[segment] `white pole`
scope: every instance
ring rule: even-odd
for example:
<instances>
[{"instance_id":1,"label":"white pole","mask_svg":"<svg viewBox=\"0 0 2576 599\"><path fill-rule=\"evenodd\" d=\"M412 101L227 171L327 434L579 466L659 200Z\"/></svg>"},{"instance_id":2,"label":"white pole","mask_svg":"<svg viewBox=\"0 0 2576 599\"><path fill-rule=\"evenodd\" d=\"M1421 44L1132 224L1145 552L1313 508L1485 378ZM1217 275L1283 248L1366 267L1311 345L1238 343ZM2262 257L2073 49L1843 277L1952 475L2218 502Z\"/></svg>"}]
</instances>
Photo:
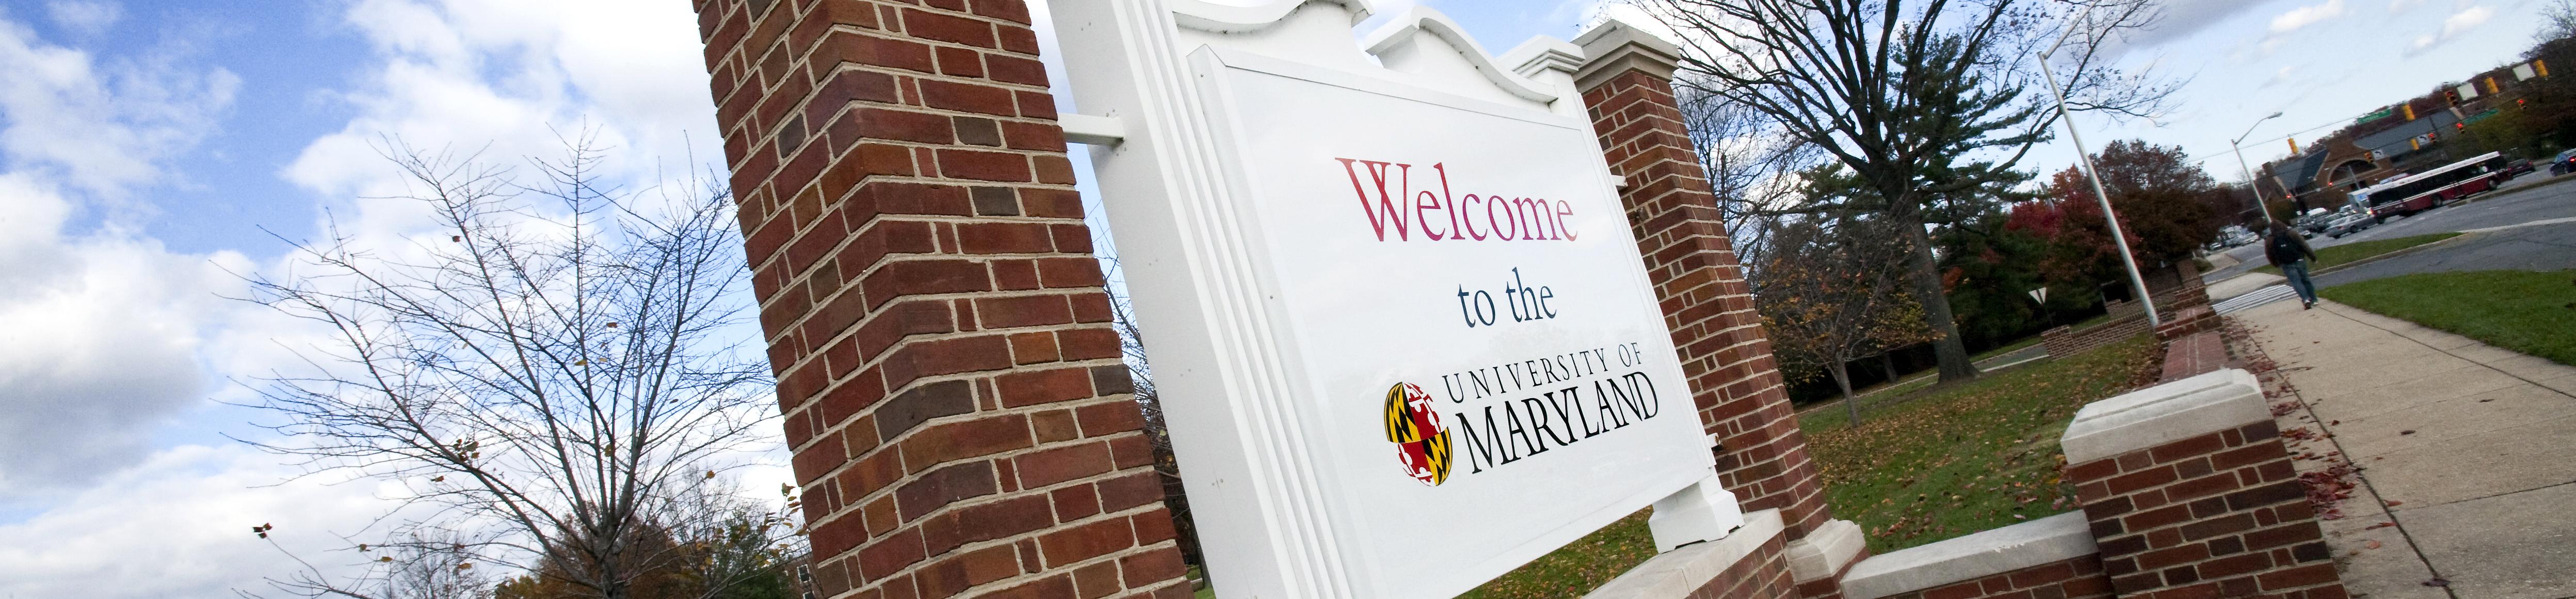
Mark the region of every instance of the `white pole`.
<instances>
[{"instance_id":1,"label":"white pole","mask_svg":"<svg viewBox=\"0 0 2576 599\"><path fill-rule=\"evenodd\" d=\"M2269 211L2260 192L2259 185L2242 155L2241 142L2245 137L2250 136L2251 131L2263 122L2282 115L2278 111L2259 120L2242 135L2230 142L2236 158L2240 165L2240 169L2244 171L2246 182L2256 199L2258 211L2263 215L2268 234L2268 227L2276 221Z\"/></svg>"},{"instance_id":2,"label":"white pole","mask_svg":"<svg viewBox=\"0 0 2576 599\"><path fill-rule=\"evenodd\" d=\"M2140 273L2117 216L2071 117L2047 59L2058 48L2055 44L2049 50L2040 54L2038 61L2071 142L2078 149L2079 160L2100 204L2138 301L2142 305L2152 327L2161 327L2161 319ZM2089 8L2078 21L2089 16ZM2062 33L2058 45L2065 40Z\"/></svg>"}]
</instances>

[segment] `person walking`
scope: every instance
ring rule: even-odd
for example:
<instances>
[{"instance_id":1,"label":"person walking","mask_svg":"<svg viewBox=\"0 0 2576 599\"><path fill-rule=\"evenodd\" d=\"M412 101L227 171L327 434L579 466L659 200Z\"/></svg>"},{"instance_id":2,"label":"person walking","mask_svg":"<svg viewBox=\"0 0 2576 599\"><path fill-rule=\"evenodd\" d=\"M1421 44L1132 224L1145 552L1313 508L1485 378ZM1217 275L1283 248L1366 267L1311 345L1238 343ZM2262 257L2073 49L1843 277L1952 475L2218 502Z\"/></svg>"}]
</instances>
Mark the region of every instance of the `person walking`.
<instances>
[{"instance_id":1,"label":"person walking","mask_svg":"<svg viewBox=\"0 0 2576 599\"><path fill-rule=\"evenodd\" d=\"M2310 278L2310 262L2315 259L2315 252L2293 229L2275 220L2271 225L2264 251L2269 262L2280 270L2303 303L2303 309L2311 309L2318 301L2314 285Z\"/></svg>"}]
</instances>

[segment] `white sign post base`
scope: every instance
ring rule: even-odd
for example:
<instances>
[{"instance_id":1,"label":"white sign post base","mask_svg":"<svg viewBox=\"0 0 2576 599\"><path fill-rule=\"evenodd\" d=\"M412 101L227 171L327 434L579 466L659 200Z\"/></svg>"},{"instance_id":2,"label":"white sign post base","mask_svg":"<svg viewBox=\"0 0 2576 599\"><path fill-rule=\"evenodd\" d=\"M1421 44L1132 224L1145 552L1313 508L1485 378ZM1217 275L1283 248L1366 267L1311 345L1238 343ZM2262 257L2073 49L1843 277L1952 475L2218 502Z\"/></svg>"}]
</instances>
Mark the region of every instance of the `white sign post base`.
<instances>
[{"instance_id":1,"label":"white sign post base","mask_svg":"<svg viewBox=\"0 0 2576 599\"><path fill-rule=\"evenodd\" d=\"M1716 475L1711 476L1655 502L1648 522L1658 552L1668 552L1686 544L1723 539L1731 532L1744 524L1744 517L1735 496L1724 488Z\"/></svg>"}]
</instances>

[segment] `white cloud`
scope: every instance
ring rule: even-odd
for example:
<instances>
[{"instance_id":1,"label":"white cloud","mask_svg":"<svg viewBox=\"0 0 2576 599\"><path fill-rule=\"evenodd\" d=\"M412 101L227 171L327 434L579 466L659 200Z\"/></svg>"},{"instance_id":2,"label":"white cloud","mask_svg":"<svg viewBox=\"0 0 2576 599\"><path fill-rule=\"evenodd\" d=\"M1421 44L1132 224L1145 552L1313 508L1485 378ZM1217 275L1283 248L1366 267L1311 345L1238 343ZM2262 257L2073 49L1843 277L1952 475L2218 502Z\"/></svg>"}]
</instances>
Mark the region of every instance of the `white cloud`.
<instances>
[{"instance_id":1,"label":"white cloud","mask_svg":"<svg viewBox=\"0 0 2576 599\"><path fill-rule=\"evenodd\" d=\"M134 233L118 216L132 207L119 199L163 176L158 160L189 148L210 129L211 115L229 103L235 79L221 69L193 70L164 65L99 68L86 52L45 44L22 24L0 20L0 72L10 73L11 85L0 86L0 149L9 167L0 173L0 289L0 389L7 389L9 409L0 411L0 500L74 488L143 459L156 426L203 397L212 382L196 353L217 313L233 309L215 295L233 281L217 264L246 265L238 254L180 255Z\"/></svg>"},{"instance_id":2,"label":"white cloud","mask_svg":"<svg viewBox=\"0 0 2576 599\"><path fill-rule=\"evenodd\" d=\"M2269 22L2267 33L2276 37L2290 33L2325 20L2340 16L2345 13L2345 0L2328 0L2321 4L2302 6L2277 16Z\"/></svg>"},{"instance_id":3,"label":"white cloud","mask_svg":"<svg viewBox=\"0 0 2576 599\"><path fill-rule=\"evenodd\" d=\"M2148 48L2185 39L2241 13L2260 6L2262 2L2249 2L2241 0L2170 0L2161 7L2160 17L2153 27L2130 37L2126 42L2129 47Z\"/></svg>"},{"instance_id":4,"label":"white cloud","mask_svg":"<svg viewBox=\"0 0 2576 599\"><path fill-rule=\"evenodd\" d=\"M232 596L231 589L266 591L263 576L283 577L302 568L278 549L288 549L328 572L340 575L354 573L355 554L333 550L347 546L338 535L357 535L394 504L376 497L380 489L364 484L325 485L320 479L278 484L297 472L278 465L278 458L235 445L216 447L188 445L159 452L138 467L116 475L23 522L0 524L0 561L0 596L29 598L84 597L101 599ZM262 524L274 525L274 548L249 529Z\"/></svg>"},{"instance_id":5,"label":"white cloud","mask_svg":"<svg viewBox=\"0 0 2576 599\"><path fill-rule=\"evenodd\" d=\"M2464 33L2485 23L2494 16L2494 10L2486 5L2468 6L2444 19L2441 27L2436 33L2418 36L2408 47L2405 53L2409 56L2418 55L2460 37Z\"/></svg>"},{"instance_id":6,"label":"white cloud","mask_svg":"<svg viewBox=\"0 0 2576 599\"><path fill-rule=\"evenodd\" d=\"M609 175L632 189L659 183L656 177L676 177L691 168L720 167L722 153L693 14L685 2L637 4L615 0L575 0L541 3L500 0L362 0L350 6L345 21L371 43L382 62L354 90L339 97L359 113L341 130L313 141L281 175L328 198L396 196L406 191L376 150L390 138L420 148L474 152L499 165L523 164L521 158L559 153L558 137L590 128L614 150ZM361 236L396 237L420 226L418 209L405 201L332 200L351 204L339 213L341 224Z\"/></svg>"},{"instance_id":7,"label":"white cloud","mask_svg":"<svg viewBox=\"0 0 2576 599\"><path fill-rule=\"evenodd\" d=\"M0 113L8 124L0 133L0 150L6 150L11 170L31 171L90 194L115 196L132 186L161 176L158 160L193 146L212 126L216 114L230 104L240 79L222 68L197 70L160 62L100 65L86 52L44 43L25 25L0 19L0 72L8 73L9 84L0 87Z\"/></svg>"},{"instance_id":8,"label":"white cloud","mask_svg":"<svg viewBox=\"0 0 2576 599\"><path fill-rule=\"evenodd\" d=\"M47 4L48 14L58 26L85 36L98 36L122 17L121 6L100 0L55 0Z\"/></svg>"},{"instance_id":9,"label":"white cloud","mask_svg":"<svg viewBox=\"0 0 2576 599\"><path fill-rule=\"evenodd\" d=\"M2388 11L2392 14L2402 13L2417 7L2422 6L2427 3L2427 0L2391 0L2388 5Z\"/></svg>"},{"instance_id":10,"label":"white cloud","mask_svg":"<svg viewBox=\"0 0 2576 599\"><path fill-rule=\"evenodd\" d=\"M2257 87L2259 88L2270 88L2290 82L2295 69L2289 66L2285 66L2279 68L2274 74Z\"/></svg>"},{"instance_id":11,"label":"white cloud","mask_svg":"<svg viewBox=\"0 0 2576 599\"><path fill-rule=\"evenodd\" d=\"M237 307L215 295L236 285L218 262L241 270L248 262L237 255L195 256L168 253L156 242L109 229L93 235L65 236L61 231L75 206L27 174L0 175L0 206L12 207L0 220L0 389L9 390L9 410L0 411L0 498L83 484L145 456L149 435L175 413L202 400L213 382L197 358L209 323Z\"/></svg>"}]
</instances>

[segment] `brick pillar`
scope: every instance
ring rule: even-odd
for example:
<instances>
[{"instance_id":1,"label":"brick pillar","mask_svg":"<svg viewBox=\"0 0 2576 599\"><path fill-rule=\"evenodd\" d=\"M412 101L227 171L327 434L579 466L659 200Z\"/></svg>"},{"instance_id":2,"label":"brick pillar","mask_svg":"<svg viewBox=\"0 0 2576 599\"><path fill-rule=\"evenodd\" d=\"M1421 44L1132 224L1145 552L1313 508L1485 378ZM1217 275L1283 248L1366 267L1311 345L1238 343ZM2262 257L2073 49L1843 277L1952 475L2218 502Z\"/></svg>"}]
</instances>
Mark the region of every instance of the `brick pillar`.
<instances>
[{"instance_id":1,"label":"brick pillar","mask_svg":"<svg viewBox=\"0 0 2576 599\"><path fill-rule=\"evenodd\" d=\"M2083 407L2062 441L2068 461L2065 479L2072 484L2097 541L2103 566L2118 596L2187 599L2258 597L2292 599L2347 599L2329 550L2255 377L2242 370L2224 370L2152 387Z\"/></svg>"},{"instance_id":2,"label":"brick pillar","mask_svg":"<svg viewBox=\"0 0 2576 599\"><path fill-rule=\"evenodd\" d=\"M1119 349L1065 149L1023 0L697 0L697 10L755 286L805 507L818 589L823 597L903 598L993 594L1048 597L1187 597L1189 592Z\"/></svg>"},{"instance_id":3,"label":"brick pillar","mask_svg":"<svg viewBox=\"0 0 2576 599\"><path fill-rule=\"evenodd\" d=\"M1815 597L1839 593L1834 580L1865 552L1857 525L1830 519L1819 474L1805 450L1804 439L1711 190L1682 120L1670 83L1677 47L1613 20L1577 38L1588 58L1576 79L1612 170L1625 178L1622 200L1661 303L1703 424L1715 440L1716 465L1722 481L1748 511L1777 508L1785 519L1802 596Z\"/></svg>"}]
</instances>

